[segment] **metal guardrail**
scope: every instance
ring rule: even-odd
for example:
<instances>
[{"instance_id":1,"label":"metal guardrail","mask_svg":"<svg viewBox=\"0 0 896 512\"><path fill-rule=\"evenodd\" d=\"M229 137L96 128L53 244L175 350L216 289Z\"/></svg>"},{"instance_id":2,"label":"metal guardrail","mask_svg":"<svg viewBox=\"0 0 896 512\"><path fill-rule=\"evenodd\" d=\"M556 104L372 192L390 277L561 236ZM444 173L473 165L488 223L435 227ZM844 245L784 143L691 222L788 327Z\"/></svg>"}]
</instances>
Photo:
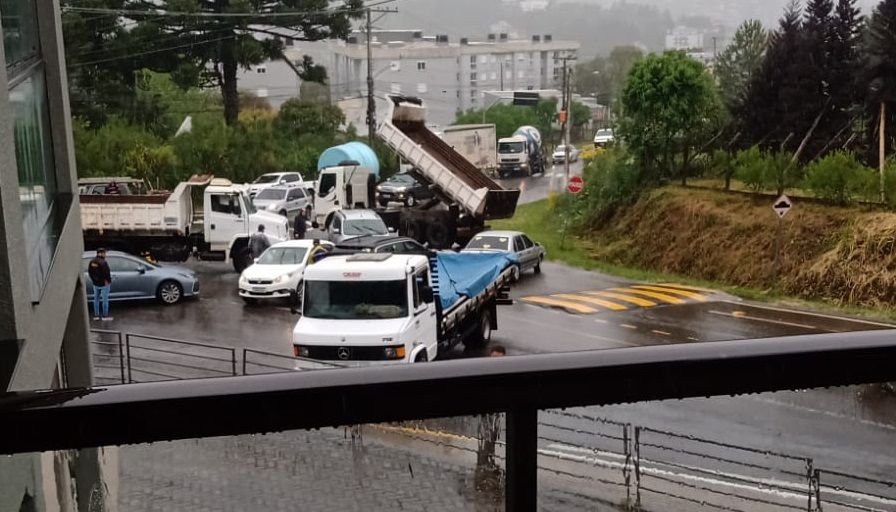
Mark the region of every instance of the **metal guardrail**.
<instances>
[{"instance_id":1,"label":"metal guardrail","mask_svg":"<svg viewBox=\"0 0 896 512\"><path fill-rule=\"evenodd\" d=\"M642 401L739 394L892 381L896 380L896 334L892 331L872 331L696 344L667 345L597 351L498 358L484 358L384 367L354 368L323 372L298 372L230 378L190 380L177 384L152 382L137 385L0 394L0 452L5 454L287 430L453 416L506 412L506 505L508 510L536 510L538 410ZM636 481L640 472L640 453L634 452ZM660 494L666 490L649 487Z\"/></svg>"},{"instance_id":2,"label":"metal guardrail","mask_svg":"<svg viewBox=\"0 0 896 512\"><path fill-rule=\"evenodd\" d=\"M331 362L327 362L264 351L254 349L244 348L242 352L242 375L254 375L297 371L342 368L342 365Z\"/></svg>"}]
</instances>

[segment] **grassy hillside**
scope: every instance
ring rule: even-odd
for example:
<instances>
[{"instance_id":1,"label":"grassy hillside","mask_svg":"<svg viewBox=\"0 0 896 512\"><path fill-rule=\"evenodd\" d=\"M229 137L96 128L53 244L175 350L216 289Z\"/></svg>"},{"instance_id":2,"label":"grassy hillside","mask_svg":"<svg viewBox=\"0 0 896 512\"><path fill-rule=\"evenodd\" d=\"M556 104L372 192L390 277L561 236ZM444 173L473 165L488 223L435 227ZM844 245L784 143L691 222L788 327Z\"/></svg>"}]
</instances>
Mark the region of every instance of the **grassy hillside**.
<instances>
[{"instance_id":1,"label":"grassy hillside","mask_svg":"<svg viewBox=\"0 0 896 512\"><path fill-rule=\"evenodd\" d=\"M495 223L495 227L524 229L547 246L551 257L585 268L596 268L638 279L682 277L701 283L711 282L748 296L781 294L809 299L818 299L844 306L880 307L893 308L896 298L896 214L858 208L841 208L799 201L781 224L780 260L775 271L774 250L778 220L767 198L700 189L666 187L647 194L631 207L619 212L599 230L564 239L561 233L563 221L546 201L520 207L517 217L509 221Z\"/></svg>"}]
</instances>

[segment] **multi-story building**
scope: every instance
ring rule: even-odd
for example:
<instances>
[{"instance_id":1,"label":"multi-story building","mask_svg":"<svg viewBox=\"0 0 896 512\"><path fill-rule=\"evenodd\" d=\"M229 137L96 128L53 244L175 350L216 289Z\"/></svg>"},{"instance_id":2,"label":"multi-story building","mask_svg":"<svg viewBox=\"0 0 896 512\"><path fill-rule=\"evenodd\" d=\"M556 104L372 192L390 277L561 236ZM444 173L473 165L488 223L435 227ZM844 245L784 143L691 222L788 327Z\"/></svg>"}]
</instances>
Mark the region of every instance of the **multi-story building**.
<instances>
[{"instance_id":1,"label":"multi-story building","mask_svg":"<svg viewBox=\"0 0 896 512\"><path fill-rule=\"evenodd\" d=\"M372 69L375 95L381 97L390 93L418 96L427 103L429 122L442 125L452 122L458 111L483 107L483 98L485 90L538 90L558 87L562 78L562 64L557 58L577 53L580 43L569 41L556 41L549 35L536 35L524 40L511 40L504 34L491 34L483 41L475 41L465 38L452 43L447 36L426 37L418 30L372 31L371 38ZM330 41L295 44L286 51L291 61L300 62L303 55L309 55L328 69L331 101L346 105L354 105L367 94L367 48L366 33L354 33L345 41ZM241 77L240 88L268 98L276 107L289 96L298 94L298 84L295 73L283 62L273 61L245 72ZM358 125L364 125L363 109L346 107L348 121Z\"/></svg>"},{"instance_id":2,"label":"multi-story building","mask_svg":"<svg viewBox=\"0 0 896 512\"><path fill-rule=\"evenodd\" d=\"M82 237L78 202L59 5L58 0L0 0L0 175L0 391L87 386L91 384L88 320L84 288L81 278ZM100 481L102 450L83 450L0 457L0 510L87 510L90 502L101 511L107 489Z\"/></svg>"}]
</instances>

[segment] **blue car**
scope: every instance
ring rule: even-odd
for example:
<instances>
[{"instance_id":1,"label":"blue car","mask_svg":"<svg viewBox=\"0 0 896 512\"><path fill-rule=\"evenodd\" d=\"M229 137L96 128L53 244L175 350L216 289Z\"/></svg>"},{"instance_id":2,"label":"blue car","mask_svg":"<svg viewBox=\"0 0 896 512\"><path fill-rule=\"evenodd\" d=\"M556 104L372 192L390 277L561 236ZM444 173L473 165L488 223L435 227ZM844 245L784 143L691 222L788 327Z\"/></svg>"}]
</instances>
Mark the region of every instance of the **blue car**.
<instances>
[{"instance_id":1,"label":"blue car","mask_svg":"<svg viewBox=\"0 0 896 512\"><path fill-rule=\"evenodd\" d=\"M194 297L199 295L199 279L193 271L182 267L154 264L126 253L108 250L106 258L111 270L112 282L110 293L110 301L154 299L165 305L174 305L186 297ZM82 268L88 301L92 301L94 293L93 286L87 272L89 262L97 255L93 250L82 254Z\"/></svg>"}]
</instances>

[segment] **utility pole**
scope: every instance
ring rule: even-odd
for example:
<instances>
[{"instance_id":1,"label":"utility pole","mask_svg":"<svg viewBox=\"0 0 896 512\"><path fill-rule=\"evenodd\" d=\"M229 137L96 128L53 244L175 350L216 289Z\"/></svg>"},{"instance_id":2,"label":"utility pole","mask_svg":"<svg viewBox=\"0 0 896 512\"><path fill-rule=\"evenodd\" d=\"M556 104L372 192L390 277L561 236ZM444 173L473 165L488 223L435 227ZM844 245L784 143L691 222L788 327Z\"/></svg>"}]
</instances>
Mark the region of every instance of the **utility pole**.
<instances>
[{"instance_id":1,"label":"utility pole","mask_svg":"<svg viewBox=\"0 0 896 512\"><path fill-rule=\"evenodd\" d=\"M557 58L563 62L563 81L562 88L561 125L562 135L564 140L565 152L564 164L566 177L568 182L570 172L569 158L570 152L570 141L571 115L570 111L571 103L571 71L568 67L568 61L577 59L573 56L565 56Z\"/></svg>"},{"instance_id":2,"label":"utility pole","mask_svg":"<svg viewBox=\"0 0 896 512\"><path fill-rule=\"evenodd\" d=\"M882 101L880 106L879 135L879 156L880 188L880 203L886 203L885 184L885 132L886 124L885 120L886 110L886 104Z\"/></svg>"},{"instance_id":3,"label":"utility pole","mask_svg":"<svg viewBox=\"0 0 896 512\"><path fill-rule=\"evenodd\" d=\"M371 12L384 13L396 13L398 9L389 9L385 8L377 9L366 8L366 46L367 68L367 111L366 120L368 128L368 142L372 147L376 134L376 107L374 95L374 81L373 70L372 47L372 23Z\"/></svg>"}]
</instances>

